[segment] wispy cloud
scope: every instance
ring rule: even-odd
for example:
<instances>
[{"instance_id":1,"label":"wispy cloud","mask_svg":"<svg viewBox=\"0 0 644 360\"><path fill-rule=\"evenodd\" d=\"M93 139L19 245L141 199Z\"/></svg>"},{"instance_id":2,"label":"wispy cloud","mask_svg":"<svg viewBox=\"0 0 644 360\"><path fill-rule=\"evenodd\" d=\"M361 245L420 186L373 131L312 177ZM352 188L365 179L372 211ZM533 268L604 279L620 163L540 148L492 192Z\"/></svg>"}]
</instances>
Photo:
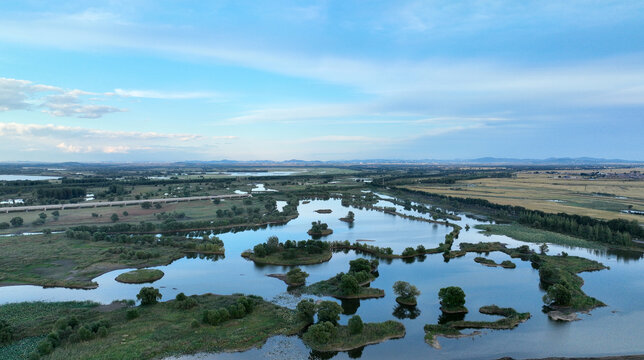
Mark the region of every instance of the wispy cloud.
<instances>
[{"instance_id":1,"label":"wispy cloud","mask_svg":"<svg viewBox=\"0 0 644 360\"><path fill-rule=\"evenodd\" d=\"M60 116L97 119L106 114L124 111L123 109L107 105L87 103L84 97L97 94L77 89L69 90L65 90L59 87L49 85L37 84L27 80L0 78L0 111L23 110L33 110L40 109L44 112L54 116Z\"/></svg>"},{"instance_id":2,"label":"wispy cloud","mask_svg":"<svg viewBox=\"0 0 644 360\"><path fill-rule=\"evenodd\" d=\"M127 153L133 151L164 149L191 149L210 146L223 142L236 140L237 136L207 136L195 134L115 131L64 126L50 124L46 125L34 124L6 123L0 123L0 137L5 144L11 144L16 151L23 150L28 146L38 148L44 151L54 149L67 153L86 153L97 152L109 154Z\"/></svg>"},{"instance_id":3,"label":"wispy cloud","mask_svg":"<svg viewBox=\"0 0 644 360\"><path fill-rule=\"evenodd\" d=\"M213 92L172 92L152 90L133 90L115 89L114 92L105 93L106 95L115 96L140 98L159 99L172 100L195 99L217 99L222 97L221 94Z\"/></svg>"}]
</instances>

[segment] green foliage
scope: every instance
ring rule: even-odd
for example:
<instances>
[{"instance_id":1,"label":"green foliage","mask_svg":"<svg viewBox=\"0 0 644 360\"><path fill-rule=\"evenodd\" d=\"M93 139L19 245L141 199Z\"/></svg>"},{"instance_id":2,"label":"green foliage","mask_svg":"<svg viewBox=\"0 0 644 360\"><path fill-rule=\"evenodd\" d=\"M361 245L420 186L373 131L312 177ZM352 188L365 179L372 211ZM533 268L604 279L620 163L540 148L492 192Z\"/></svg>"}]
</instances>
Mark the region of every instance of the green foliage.
<instances>
[{"instance_id":1,"label":"green foliage","mask_svg":"<svg viewBox=\"0 0 644 360\"><path fill-rule=\"evenodd\" d=\"M115 213L113 213L110 218L112 222L117 222L119 219L118 215Z\"/></svg>"},{"instance_id":2,"label":"green foliage","mask_svg":"<svg viewBox=\"0 0 644 360\"><path fill-rule=\"evenodd\" d=\"M569 306L571 302L572 298L572 294L569 288L562 284L557 283L549 287L548 288L546 293L543 297L543 301L548 305Z\"/></svg>"},{"instance_id":3,"label":"green foliage","mask_svg":"<svg viewBox=\"0 0 644 360\"><path fill-rule=\"evenodd\" d=\"M19 227L23 225L24 221L25 220L21 217L14 217L10 220L10 224L15 227Z\"/></svg>"},{"instance_id":4,"label":"green foliage","mask_svg":"<svg viewBox=\"0 0 644 360\"><path fill-rule=\"evenodd\" d=\"M128 320L132 320L138 318L140 315L140 313L138 309L136 308L131 308L133 309L128 309L126 312L126 319Z\"/></svg>"},{"instance_id":5,"label":"green foliage","mask_svg":"<svg viewBox=\"0 0 644 360\"><path fill-rule=\"evenodd\" d=\"M339 316L342 312L342 307L334 301L322 301L318 306L318 322L329 322L332 324L336 324L339 319Z\"/></svg>"},{"instance_id":6,"label":"green foliage","mask_svg":"<svg viewBox=\"0 0 644 360\"><path fill-rule=\"evenodd\" d=\"M303 271L298 267L295 267L287 272L286 277L287 283L292 284L304 284L309 274Z\"/></svg>"},{"instance_id":7,"label":"green foliage","mask_svg":"<svg viewBox=\"0 0 644 360\"><path fill-rule=\"evenodd\" d=\"M296 307L297 313L298 318L308 323L313 323L316 310L316 306L312 299L304 299L299 302Z\"/></svg>"},{"instance_id":8,"label":"green foliage","mask_svg":"<svg viewBox=\"0 0 644 360\"><path fill-rule=\"evenodd\" d=\"M311 325L308 329L304 336L305 341L320 344L326 344L334 337L336 333L336 329L333 323L328 321L324 321L317 324Z\"/></svg>"},{"instance_id":9,"label":"green foliage","mask_svg":"<svg viewBox=\"0 0 644 360\"><path fill-rule=\"evenodd\" d=\"M369 260L363 258L359 258L349 262L350 266L349 272L351 273L355 273L363 271L365 271L369 273L372 269Z\"/></svg>"},{"instance_id":10,"label":"green foliage","mask_svg":"<svg viewBox=\"0 0 644 360\"><path fill-rule=\"evenodd\" d=\"M14 333L12 326L6 321L2 319L0 319L0 345L8 343L12 341L13 337L13 331Z\"/></svg>"},{"instance_id":11,"label":"green foliage","mask_svg":"<svg viewBox=\"0 0 644 360\"><path fill-rule=\"evenodd\" d=\"M149 305L153 305L157 303L160 298L161 300L162 296L158 289L151 287L143 287L137 295L137 299L141 301L141 305L145 306Z\"/></svg>"},{"instance_id":12,"label":"green foliage","mask_svg":"<svg viewBox=\"0 0 644 360\"><path fill-rule=\"evenodd\" d=\"M354 315L349 319L348 324L349 330L351 334L358 334L362 332L364 327L363 321L362 320L360 316L356 315Z\"/></svg>"},{"instance_id":13,"label":"green foliage","mask_svg":"<svg viewBox=\"0 0 644 360\"><path fill-rule=\"evenodd\" d=\"M396 281L393 286L394 293L406 300L415 300L418 295L420 295L420 291L418 290L416 286L412 285L407 282L403 281Z\"/></svg>"},{"instance_id":14,"label":"green foliage","mask_svg":"<svg viewBox=\"0 0 644 360\"><path fill-rule=\"evenodd\" d=\"M441 305L448 309L453 308L462 308L465 304L465 294L463 290L459 287L455 286L449 286L451 287L441 288L439 291L438 296L440 300Z\"/></svg>"},{"instance_id":15,"label":"green foliage","mask_svg":"<svg viewBox=\"0 0 644 360\"><path fill-rule=\"evenodd\" d=\"M350 274L346 274L341 277L340 286L340 288L343 294L346 295L354 295L359 293L360 287L358 282L354 276Z\"/></svg>"}]
</instances>

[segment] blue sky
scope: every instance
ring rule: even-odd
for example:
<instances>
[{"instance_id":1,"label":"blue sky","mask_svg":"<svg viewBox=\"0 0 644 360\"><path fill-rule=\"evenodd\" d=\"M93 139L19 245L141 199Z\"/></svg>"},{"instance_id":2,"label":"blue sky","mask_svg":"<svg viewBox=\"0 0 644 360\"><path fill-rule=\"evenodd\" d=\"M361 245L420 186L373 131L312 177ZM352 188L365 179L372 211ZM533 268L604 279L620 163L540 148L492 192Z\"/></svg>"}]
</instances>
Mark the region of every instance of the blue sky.
<instances>
[{"instance_id":1,"label":"blue sky","mask_svg":"<svg viewBox=\"0 0 644 360\"><path fill-rule=\"evenodd\" d=\"M582 156L644 160L644 3L640 1L247 1L22 1L0 2L0 161L140 161L292 159L321 160L385 158L418 159L456 159L488 156L530 158Z\"/></svg>"}]
</instances>

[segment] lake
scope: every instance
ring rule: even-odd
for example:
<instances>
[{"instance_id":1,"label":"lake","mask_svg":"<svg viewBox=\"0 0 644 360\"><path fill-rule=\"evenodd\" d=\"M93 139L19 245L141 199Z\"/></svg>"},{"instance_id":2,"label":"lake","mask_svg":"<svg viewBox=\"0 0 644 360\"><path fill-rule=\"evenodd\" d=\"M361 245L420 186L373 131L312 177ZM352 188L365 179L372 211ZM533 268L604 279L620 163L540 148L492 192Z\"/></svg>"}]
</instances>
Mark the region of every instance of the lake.
<instances>
[{"instance_id":1,"label":"lake","mask_svg":"<svg viewBox=\"0 0 644 360\"><path fill-rule=\"evenodd\" d=\"M60 177L52 176L47 176L25 175L0 175L0 181L32 181L47 180L51 180L60 179Z\"/></svg>"},{"instance_id":2,"label":"lake","mask_svg":"<svg viewBox=\"0 0 644 360\"><path fill-rule=\"evenodd\" d=\"M398 259L388 261L380 259L379 276L370 286L386 290L385 298L343 302L345 312L340 321L344 325L353 314L359 314L365 322L398 320L404 323L407 332L404 338L366 347L358 351L319 354L311 352L297 336L280 336L272 338L260 348L238 353L203 354L178 357L184 359L325 358L344 359L360 357L371 359L388 359L400 356L402 348L406 358L471 359L486 359L510 356L518 358L556 356L596 356L644 353L644 342L639 339L644 330L644 305L640 301L644 296L644 262L638 257L550 244L550 255L563 251L596 260L610 266L610 270L580 274L585 281L583 291L609 305L579 316L581 321L566 323L551 321L542 311L544 291L540 289L538 271L533 269L530 263L512 259L517 265L516 269L491 268L474 263L474 253L446 262L440 253L409 262ZM182 258L166 266L153 267L165 271L165 276L152 285L159 288L165 300L173 299L180 291L190 295L210 292L218 294L246 293L259 295L278 304L293 308L301 299L300 295L287 292L283 281L265 276L288 271L289 267L275 266L258 266L239 255L274 234L282 241L306 239L312 221L321 220L335 231L324 240L375 240L371 244L394 249L395 253L401 253L404 248L421 244L427 248L436 247L453 228L440 225L406 219L375 211L343 207L338 199L299 204L299 217L285 225L218 235L225 242L226 256L218 259ZM438 338L443 349L435 350L424 342L424 325L437 322L440 312L437 294L440 288L453 285L462 287L466 294L467 320L494 320L498 318L477 313L480 306L494 304L533 314L531 319L512 330L483 330L480 336L458 339ZM30 286L0 287L0 303L23 301L92 300L106 304L118 299L134 299L141 287L150 285L117 283L114 278L127 270L117 270L98 277L99 288L92 290L79 290ZM350 251L335 253L330 262L300 267L310 274L307 284L327 279L339 272L348 270L350 260L365 256ZM403 280L417 286L421 292L416 312L406 311L397 305L391 288L396 280ZM503 236L485 236L473 228L468 231L462 230L454 248L461 242L501 241L512 247L525 244ZM355 224L351 225L338 220L350 210L355 213ZM463 227L467 224L471 227L484 222L464 217L457 223ZM491 253L488 257L500 262L510 257L501 253ZM411 215L428 217L420 214L397 207L398 211ZM332 214L317 214L316 209L332 209ZM383 198L379 206L395 206ZM536 250L537 244L527 244Z\"/></svg>"}]
</instances>

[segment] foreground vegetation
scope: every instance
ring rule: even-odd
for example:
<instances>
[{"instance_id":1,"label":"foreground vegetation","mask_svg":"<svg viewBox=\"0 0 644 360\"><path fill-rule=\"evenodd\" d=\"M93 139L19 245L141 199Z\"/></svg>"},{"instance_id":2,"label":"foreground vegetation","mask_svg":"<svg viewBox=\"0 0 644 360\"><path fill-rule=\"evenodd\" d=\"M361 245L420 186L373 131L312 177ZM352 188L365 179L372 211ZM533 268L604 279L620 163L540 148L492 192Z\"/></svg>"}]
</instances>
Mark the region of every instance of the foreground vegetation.
<instances>
[{"instance_id":1,"label":"foreground vegetation","mask_svg":"<svg viewBox=\"0 0 644 360\"><path fill-rule=\"evenodd\" d=\"M50 359L149 359L203 351L209 352L243 350L263 343L268 337L279 334L293 334L299 332L306 323L298 319L295 312L267 302L258 297L202 295L181 298L153 305L134 307L122 302L115 306L101 306L88 302L46 303L23 303L0 306L0 313L15 329L11 344L21 344L25 351L19 358L24 358L33 351ZM203 321L205 313L252 303L244 314L231 312L226 320L213 325ZM34 339L41 339L37 346L33 347ZM50 342L52 346L42 345Z\"/></svg>"}]
</instances>

